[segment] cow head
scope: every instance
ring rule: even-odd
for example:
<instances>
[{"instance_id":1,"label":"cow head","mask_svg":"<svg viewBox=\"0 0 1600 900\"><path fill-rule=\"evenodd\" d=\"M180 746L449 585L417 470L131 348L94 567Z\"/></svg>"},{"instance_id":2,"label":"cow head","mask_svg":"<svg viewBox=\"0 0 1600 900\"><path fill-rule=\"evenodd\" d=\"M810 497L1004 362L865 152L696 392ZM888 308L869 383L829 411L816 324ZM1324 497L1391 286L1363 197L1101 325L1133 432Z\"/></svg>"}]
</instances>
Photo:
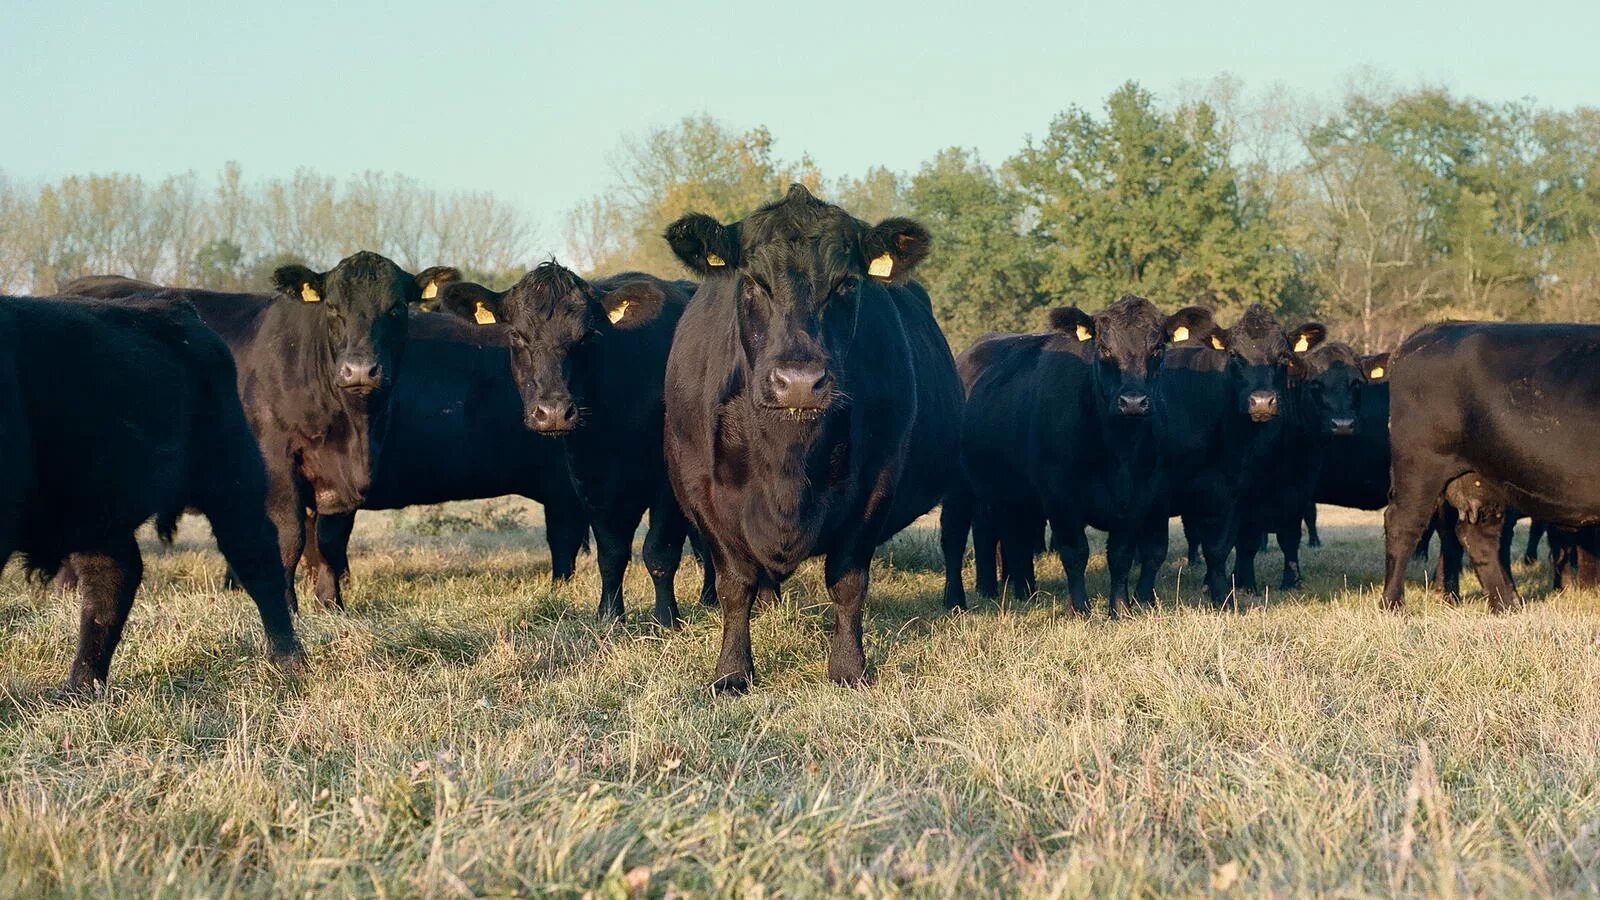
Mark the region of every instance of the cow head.
<instances>
[{"instance_id":1,"label":"cow head","mask_svg":"<svg viewBox=\"0 0 1600 900\"><path fill-rule=\"evenodd\" d=\"M350 394L364 398L385 387L392 378L406 338L408 306L420 302L422 293L444 272L455 274L454 270L434 268L423 276L412 276L381 255L363 251L342 260L336 267L322 274L296 264L277 269L273 280L284 302L314 305L323 317L323 333L327 335L333 385Z\"/></svg>"},{"instance_id":2,"label":"cow head","mask_svg":"<svg viewBox=\"0 0 1600 900\"><path fill-rule=\"evenodd\" d=\"M842 364L855 338L858 311L866 304L891 302L884 285L904 282L927 255L933 243L927 229L907 218L889 218L873 227L812 196L804 186L795 183L783 199L760 208L742 221L727 226L704 214L689 214L670 225L665 236L674 252L685 265L709 282L726 279L735 293L736 327L751 397L758 408L793 419L812 420L845 402Z\"/></svg>"},{"instance_id":3,"label":"cow head","mask_svg":"<svg viewBox=\"0 0 1600 900\"><path fill-rule=\"evenodd\" d=\"M614 330L639 328L655 318L667 296L651 278L620 276L597 287L552 260L528 273L507 292L497 295L482 289L469 293L454 289L445 298L452 311L484 324L497 320L507 327L513 373L523 405L525 427L551 436L569 433L581 425L585 403L587 362L596 342Z\"/></svg>"},{"instance_id":4,"label":"cow head","mask_svg":"<svg viewBox=\"0 0 1600 900\"><path fill-rule=\"evenodd\" d=\"M1051 311L1049 319L1052 329L1089 347L1093 364L1094 380L1103 409L1107 415L1123 417L1144 417L1152 412L1153 379L1160 366L1166 338L1163 328L1165 318L1151 302L1141 297L1127 295L1092 317L1076 307L1059 308Z\"/></svg>"},{"instance_id":5,"label":"cow head","mask_svg":"<svg viewBox=\"0 0 1600 900\"><path fill-rule=\"evenodd\" d=\"M447 284L460 281L461 273L453 267L435 266L426 269L416 275L416 279L421 288L419 296L413 307L416 311L431 312L440 308L441 293Z\"/></svg>"},{"instance_id":6,"label":"cow head","mask_svg":"<svg viewBox=\"0 0 1600 900\"><path fill-rule=\"evenodd\" d=\"M1325 342L1306 352L1295 354L1301 370L1299 384L1303 399L1304 425L1317 433L1337 437L1352 437L1358 432L1360 395L1366 380L1358 357L1350 346L1341 342Z\"/></svg>"},{"instance_id":7,"label":"cow head","mask_svg":"<svg viewBox=\"0 0 1600 900\"><path fill-rule=\"evenodd\" d=\"M1302 326L1293 332L1285 332L1270 310L1260 304L1252 304L1234 327L1228 329L1226 344L1232 358L1230 367L1239 386L1239 409L1253 422L1262 423L1274 420L1285 405L1291 375L1298 377L1300 363L1295 354L1303 354L1322 342L1326 335L1325 327L1314 323Z\"/></svg>"},{"instance_id":8,"label":"cow head","mask_svg":"<svg viewBox=\"0 0 1600 900\"><path fill-rule=\"evenodd\" d=\"M1389 376L1389 364L1390 356L1389 352L1360 356L1359 365L1367 384L1380 384L1387 383Z\"/></svg>"}]
</instances>

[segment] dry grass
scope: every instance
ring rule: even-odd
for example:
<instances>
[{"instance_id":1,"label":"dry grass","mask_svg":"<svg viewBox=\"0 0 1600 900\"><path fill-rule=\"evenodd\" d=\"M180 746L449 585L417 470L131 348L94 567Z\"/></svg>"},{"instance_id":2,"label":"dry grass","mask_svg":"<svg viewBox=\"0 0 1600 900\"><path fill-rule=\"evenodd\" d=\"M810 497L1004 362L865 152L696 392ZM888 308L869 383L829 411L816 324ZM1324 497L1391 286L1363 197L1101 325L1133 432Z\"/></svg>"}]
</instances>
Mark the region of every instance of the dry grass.
<instances>
[{"instance_id":1,"label":"dry grass","mask_svg":"<svg viewBox=\"0 0 1600 900\"><path fill-rule=\"evenodd\" d=\"M1381 553L1376 516L1325 510L1325 548L1306 553L1309 590L1230 615L1189 605L1199 580L1174 566L1161 583L1165 608L1120 622L1075 618L1052 596L941 617L936 542L931 528L900 537L875 569L867 650L879 677L870 689L842 690L824 680L820 571L813 563L754 625L760 685L748 698L715 700L705 690L720 626L715 612L695 609L681 633L648 628L643 567L630 571L631 626L603 632L590 621L597 582L586 559L577 584L552 591L542 538L502 502L363 516L349 612L308 614L303 624L314 668L301 683L283 683L258 656L260 628L246 599L220 593L221 566L194 519L173 553L149 547L150 573L106 698L69 704L44 699L69 662L76 617L71 601L27 587L12 569L0 592L0 895L467 894L920 895L1531 895L1600 891L1600 593L1543 594L1543 572L1523 574L1536 600L1525 611L1496 618L1478 600L1452 610L1411 589L1412 610L1395 616L1375 610ZM688 563L679 595L692 598L700 573Z\"/></svg>"}]
</instances>

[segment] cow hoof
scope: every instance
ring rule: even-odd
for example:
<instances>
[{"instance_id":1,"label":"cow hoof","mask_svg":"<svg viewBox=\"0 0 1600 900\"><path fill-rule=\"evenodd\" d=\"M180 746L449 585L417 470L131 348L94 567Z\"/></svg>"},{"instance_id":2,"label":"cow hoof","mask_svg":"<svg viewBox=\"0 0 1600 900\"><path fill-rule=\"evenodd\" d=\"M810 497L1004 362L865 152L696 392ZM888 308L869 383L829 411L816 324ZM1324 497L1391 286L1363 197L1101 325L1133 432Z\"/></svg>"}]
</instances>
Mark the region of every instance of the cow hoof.
<instances>
[{"instance_id":1,"label":"cow hoof","mask_svg":"<svg viewBox=\"0 0 1600 900\"><path fill-rule=\"evenodd\" d=\"M713 692L718 695L731 696L743 695L749 691L753 678L753 673L729 673L716 678L712 685Z\"/></svg>"},{"instance_id":2,"label":"cow hoof","mask_svg":"<svg viewBox=\"0 0 1600 900\"><path fill-rule=\"evenodd\" d=\"M956 613L965 611L968 609L964 591L960 590L951 591L947 590L944 595L943 599L943 603L947 612Z\"/></svg>"},{"instance_id":3,"label":"cow hoof","mask_svg":"<svg viewBox=\"0 0 1600 900\"><path fill-rule=\"evenodd\" d=\"M857 668L847 667L842 670L835 670L831 665L828 675L830 681L845 687L866 687L872 683L872 676L863 668Z\"/></svg>"},{"instance_id":4,"label":"cow hoof","mask_svg":"<svg viewBox=\"0 0 1600 900\"><path fill-rule=\"evenodd\" d=\"M294 678L304 677L308 669L307 661L303 649L297 646L289 650L270 652L268 656L269 661L277 671L285 677Z\"/></svg>"},{"instance_id":5,"label":"cow hoof","mask_svg":"<svg viewBox=\"0 0 1600 900\"><path fill-rule=\"evenodd\" d=\"M1307 546L1313 548L1319 548L1324 545L1319 538L1312 538L1307 541Z\"/></svg>"},{"instance_id":6,"label":"cow hoof","mask_svg":"<svg viewBox=\"0 0 1600 900\"><path fill-rule=\"evenodd\" d=\"M673 630L681 628L684 624L683 618L674 611L669 615L657 612L654 617L654 621L657 626L664 629Z\"/></svg>"}]
</instances>

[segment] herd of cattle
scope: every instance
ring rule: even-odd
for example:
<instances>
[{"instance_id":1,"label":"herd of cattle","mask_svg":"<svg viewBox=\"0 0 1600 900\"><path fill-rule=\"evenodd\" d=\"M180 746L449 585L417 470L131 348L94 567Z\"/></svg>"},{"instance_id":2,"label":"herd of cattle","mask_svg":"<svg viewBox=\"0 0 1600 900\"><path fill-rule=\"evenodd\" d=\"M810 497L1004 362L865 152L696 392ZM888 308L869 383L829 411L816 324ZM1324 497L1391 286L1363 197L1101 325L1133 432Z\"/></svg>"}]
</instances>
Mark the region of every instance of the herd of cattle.
<instances>
[{"instance_id":1,"label":"herd of cattle","mask_svg":"<svg viewBox=\"0 0 1600 900\"><path fill-rule=\"evenodd\" d=\"M980 595L1035 593L1035 560L1049 535L1077 610L1088 610L1086 527L1106 531L1110 613L1153 600L1171 518L1180 517L1213 604L1258 589L1254 559L1271 533L1284 552L1283 588L1299 585L1301 524L1318 503L1386 510L1385 604L1400 604L1406 563L1432 529L1441 534L1445 589L1453 596L1464 550L1497 610L1519 602L1508 573L1509 524L1523 513L1549 525L1557 574L1594 579L1600 486L1600 326L1451 323L1423 328L1393 353L1361 357L1315 322L1288 329L1258 304L1225 329L1203 305L1165 313L1149 300L1127 295L1096 313L1056 308L1044 333L987 335L953 358L924 289L910 278L933 242L921 224L897 217L871 227L799 187L733 225L692 213L669 226L665 238L699 283L626 273L591 282L550 261L499 293L439 266L412 276L379 255L361 251L323 273L294 265L277 270L272 295L170 288L113 276L79 279L55 297L0 300L0 563L20 551L34 575L74 580L82 594L81 634L67 689L103 683L142 575L135 529L153 516L166 536L186 509L206 515L234 579L258 604L273 660L290 669L305 664L294 626L296 569L305 561L320 601L340 607L355 511L515 494L543 503L554 578L568 578L591 532L600 576L599 617L620 620L633 535L649 511L643 558L654 584L654 621L679 622L674 580L686 540L703 563L702 602L721 605L724 632L713 683L719 691L744 691L754 678L749 615L808 558L822 556L834 613L827 673L843 684L866 678L861 625L871 557L878 545L939 504L948 608L966 607L962 564L972 536Z\"/></svg>"}]
</instances>

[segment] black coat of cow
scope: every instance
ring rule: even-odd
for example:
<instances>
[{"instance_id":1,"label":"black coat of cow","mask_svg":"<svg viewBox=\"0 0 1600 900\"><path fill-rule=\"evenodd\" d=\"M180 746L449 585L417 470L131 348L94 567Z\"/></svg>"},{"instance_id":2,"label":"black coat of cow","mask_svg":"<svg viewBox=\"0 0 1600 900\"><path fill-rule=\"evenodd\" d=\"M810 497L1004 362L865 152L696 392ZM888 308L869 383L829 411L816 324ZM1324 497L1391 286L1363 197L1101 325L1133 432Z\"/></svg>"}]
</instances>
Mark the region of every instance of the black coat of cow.
<instances>
[{"instance_id":1,"label":"black coat of cow","mask_svg":"<svg viewBox=\"0 0 1600 900\"><path fill-rule=\"evenodd\" d=\"M598 615L604 621L624 618L623 577L632 553L632 540L646 511L651 515L642 555L654 583L656 623L671 627L680 621L674 586L688 527L668 482L663 457L663 385L672 338L691 295L679 284L639 273L623 273L590 283L553 261L542 264L504 293L468 283L448 285L440 298L443 306L461 317L492 324L502 322L511 346L509 369L521 399L521 416L529 434L544 441L552 452L565 452L575 489L594 531L601 582Z\"/></svg>"},{"instance_id":2,"label":"black coat of cow","mask_svg":"<svg viewBox=\"0 0 1600 900\"><path fill-rule=\"evenodd\" d=\"M677 498L709 543L723 615L723 641L713 680L717 690L743 691L755 674L749 631L750 604L759 590L775 588L809 557L822 555L834 612L827 673L835 682L859 683L867 676L861 626L871 556L876 545L939 501L955 482L961 387L926 292L906 280L930 250L931 235L912 220L893 218L871 227L795 184L783 198L728 226L696 213L669 225L666 236L677 256L704 280L678 329L666 373L666 463Z\"/></svg>"},{"instance_id":3,"label":"black coat of cow","mask_svg":"<svg viewBox=\"0 0 1600 900\"><path fill-rule=\"evenodd\" d=\"M1162 461L1155 427L1156 379L1166 342L1167 318L1146 299L1127 296L1092 317L1074 307L1053 310L1048 334L986 336L957 361L968 391L962 422L961 452L964 475L985 523L978 528L980 544L991 531L1000 542L1009 589L1020 598L1034 593L1033 562L1042 523L1048 521L1076 611L1089 611L1084 575L1089 556L1085 527L1108 531L1109 609L1113 616L1129 599L1128 574L1136 555L1142 570L1134 596L1145 603L1154 599L1154 579L1165 557L1167 513ZM954 516L945 516L946 598L959 597L965 525Z\"/></svg>"},{"instance_id":4,"label":"black coat of cow","mask_svg":"<svg viewBox=\"0 0 1600 900\"><path fill-rule=\"evenodd\" d=\"M413 277L379 254L359 251L323 274L301 266L285 266L273 273L277 294L263 305L261 296L161 288L154 296L193 300L208 326L223 337L236 360L239 394L268 469L268 512L276 528L291 606L297 606L293 591L295 571L305 547L306 513L349 513L363 504L387 427L392 384L405 349L409 306L419 303L430 287L457 277L453 269L433 268ZM69 285L67 289L107 297L147 296L149 285L135 281L99 278Z\"/></svg>"},{"instance_id":5,"label":"black coat of cow","mask_svg":"<svg viewBox=\"0 0 1600 900\"><path fill-rule=\"evenodd\" d=\"M1428 523L1439 497L1454 480L1470 471L1497 488L1509 504L1536 518L1575 528L1600 524L1600 472L1596 449L1600 441L1600 326L1571 324L1501 324L1455 322L1426 326L1415 333L1390 357L1392 478L1389 504L1385 514L1386 560L1383 603L1392 608L1402 604L1406 561ZM1462 537L1494 610L1504 609L1521 602L1498 558L1498 526Z\"/></svg>"},{"instance_id":6,"label":"black coat of cow","mask_svg":"<svg viewBox=\"0 0 1600 900\"><path fill-rule=\"evenodd\" d=\"M133 532L152 515L177 506L193 506L209 518L219 546L259 608L273 659L297 667L303 658L293 627L271 524L265 514L267 482L262 459L233 388L234 368L226 348L185 303L154 302L131 307L88 300L5 298L0 299L0 510L0 565L20 550L32 570L48 576L70 559L80 578L82 601L79 646L65 686L74 692L105 680L142 576L142 560Z\"/></svg>"},{"instance_id":7,"label":"black coat of cow","mask_svg":"<svg viewBox=\"0 0 1600 900\"><path fill-rule=\"evenodd\" d=\"M394 386L387 439L361 510L396 509L422 504L517 495L542 503L554 579L569 579L588 530L586 514L573 487L563 447L524 428L522 406L511 371L505 331L463 322L454 315L421 312L411 315L405 360ZM309 547L306 557L320 599L342 606L342 582L349 566L348 546L355 519L354 511L317 515L315 555Z\"/></svg>"}]
</instances>

